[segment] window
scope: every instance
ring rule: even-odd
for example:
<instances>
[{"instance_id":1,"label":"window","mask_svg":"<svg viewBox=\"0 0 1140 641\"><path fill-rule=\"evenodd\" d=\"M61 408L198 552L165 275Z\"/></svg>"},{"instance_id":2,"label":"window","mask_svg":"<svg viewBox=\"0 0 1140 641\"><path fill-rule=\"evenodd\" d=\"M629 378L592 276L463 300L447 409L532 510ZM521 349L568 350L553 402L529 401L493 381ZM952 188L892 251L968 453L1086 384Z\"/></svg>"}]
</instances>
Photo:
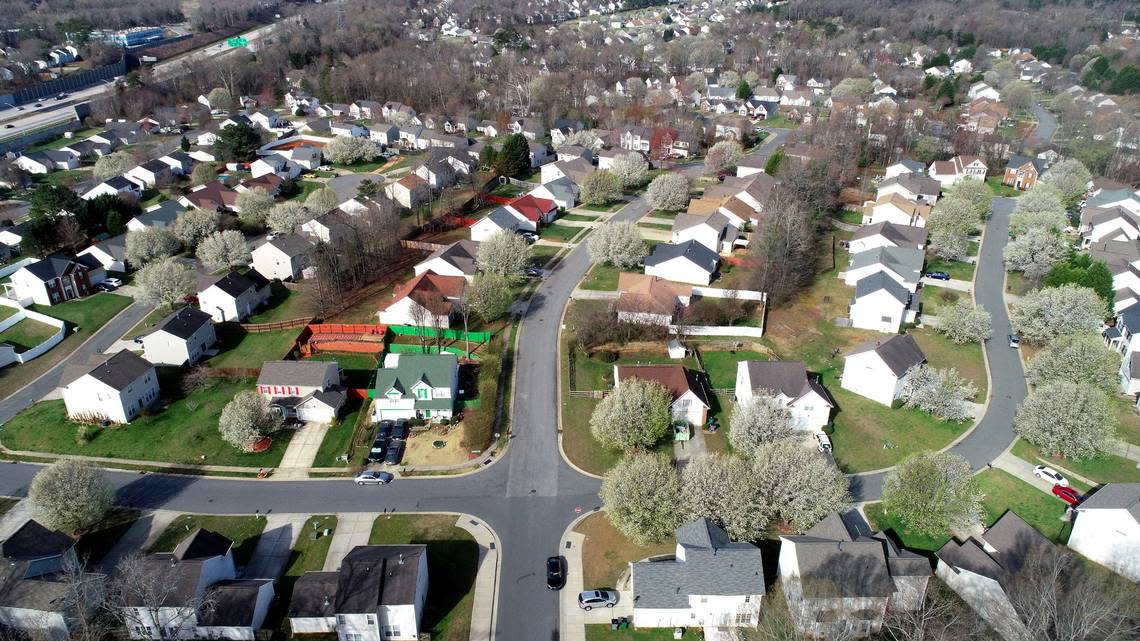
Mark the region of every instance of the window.
<instances>
[{"instance_id":1,"label":"window","mask_svg":"<svg viewBox=\"0 0 1140 641\"><path fill-rule=\"evenodd\" d=\"M336 619L338 625L344 625L345 623L345 619L343 615L338 615L337 614Z\"/></svg>"},{"instance_id":2,"label":"window","mask_svg":"<svg viewBox=\"0 0 1140 641\"><path fill-rule=\"evenodd\" d=\"M375 615L368 614L370 615L366 615L366 621L368 625L374 625L376 624L376 620Z\"/></svg>"},{"instance_id":3,"label":"window","mask_svg":"<svg viewBox=\"0 0 1140 641\"><path fill-rule=\"evenodd\" d=\"M384 625L382 628L382 636L385 638L391 638L398 637L402 636L400 627L397 625Z\"/></svg>"},{"instance_id":4,"label":"window","mask_svg":"<svg viewBox=\"0 0 1140 641\"><path fill-rule=\"evenodd\" d=\"M416 390L418 399L428 399L430 390L423 388L419 388Z\"/></svg>"},{"instance_id":5,"label":"window","mask_svg":"<svg viewBox=\"0 0 1140 641\"><path fill-rule=\"evenodd\" d=\"M753 623L753 618L752 613L746 612L739 612L735 614L734 621L735 625L742 626L751 626Z\"/></svg>"},{"instance_id":6,"label":"window","mask_svg":"<svg viewBox=\"0 0 1140 641\"><path fill-rule=\"evenodd\" d=\"M345 641L363 641L362 634L358 633L345 633Z\"/></svg>"}]
</instances>

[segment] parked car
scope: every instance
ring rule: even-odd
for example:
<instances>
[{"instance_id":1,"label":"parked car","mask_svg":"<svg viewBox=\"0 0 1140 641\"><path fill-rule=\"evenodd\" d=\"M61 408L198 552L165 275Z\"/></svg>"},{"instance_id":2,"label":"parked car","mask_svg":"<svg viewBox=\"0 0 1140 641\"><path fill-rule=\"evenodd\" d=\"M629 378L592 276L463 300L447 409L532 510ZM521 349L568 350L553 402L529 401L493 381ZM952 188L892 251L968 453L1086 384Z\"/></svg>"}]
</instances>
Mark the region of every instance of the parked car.
<instances>
[{"instance_id":1,"label":"parked car","mask_svg":"<svg viewBox=\"0 0 1140 641\"><path fill-rule=\"evenodd\" d=\"M950 276L947 272L937 271L933 271L924 273L924 277L933 279L946 281L950 280Z\"/></svg>"},{"instance_id":2,"label":"parked car","mask_svg":"<svg viewBox=\"0 0 1140 641\"><path fill-rule=\"evenodd\" d=\"M823 433L816 433L815 438L817 442L817 450L823 453L830 453L832 450L832 444L828 436Z\"/></svg>"},{"instance_id":3,"label":"parked car","mask_svg":"<svg viewBox=\"0 0 1140 641\"><path fill-rule=\"evenodd\" d=\"M102 292L110 292L115 291L116 287L105 282L102 282L95 285L95 289Z\"/></svg>"},{"instance_id":4,"label":"parked car","mask_svg":"<svg viewBox=\"0 0 1140 641\"><path fill-rule=\"evenodd\" d=\"M533 267L529 267L525 269L525 275L530 278L541 278L543 275L543 270Z\"/></svg>"},{"instance_id":5,"label":"parked car","mask_svg":"<svg viewBox=\"0 0 1140 641\"><path fill-rule=\"evenodd\" d=\"M565 571L565 563L563 557L559 556L552 556L547 559L546 564L546 580L547 588L551 590L561 590L565 585L566 580Z\"/></svg>"},{"instance_id":6,"label":"parked car","mask_svg":"<svg viewBox=\"0 0 1140 641\"><path fill-rule=\"evenodd\" d=\"M377 440L382 439L386 440L391 438L393 433L394 421L390 420L381 420L378 427L376 438Z\"/></svg>"},{"instance_id":7,"label":"parked car","mask_svg":"<svg viewBox=\"0 0 1140 641\"><path fill-rule=\"evenodd\" d=\"M403 440L407 439L410 433L410 425L408 419L397 419L395 422L392 437L397 440Z\"/></svg>"},{"instance_id":8,"label":"parked car","mask_svg":"<svg viewBox=\"0 0 1140 641\"><path fill-rule=\"evenodd\" d=\"M60 93L56 96L56 100L62 100L68 97L66 93Z\"/></svg>"},{"instance_id":9,"label":"parked car","mask_svg":"<svg viewBox=\"0 0 1140 641\"><path fill-rule=\"evenodd\" d=\"M393 481L394 477L391 473L382 471L370 470L362 472L355 477L355 483L361 486L369 484L381 485L385 485Z\"/></svg>"},{"instance_id":10,"label":"parked car","mask_svg":"<svg viewBox=\"0 0 1140 641\"><path fill-rule=\"evenodd\" d=\"M1033 474L1037 477L1063 487L1068 487L1069 483L1065 477L1051 467L1040 465L1034 466Z\"/></svg>"},{"instance_id":11,"label":"parked car","mask_svg":"<svg viewBox=\"0 0 1140 641\"><path fill-rule=\"evenodd\" d=\"M1081 496L1079 492L1072 488L1055 484L1052 488L1052 493L1070 506L1076 507L1081 501Z\"/></svg>"},{"instance_id":12,"label":"parked car","mask_svg":"<svg viewBox=\"0 0 1140 641\"><path fill-rule=\"evenodd\" d=\"M384 464L389 465L398 465L402 460L404 454L405 442L401 440L394 440L389 445L384 460Z\"/></svg>"},{"instance_id":13,"label":"parked car","mask_svg":"<svg viewBox=\"0 0 1140 641\"><path fill-rule=\"evenodd\" d=\"M578 597L578 604L581 609L589 611L596 607L602 607L613 608L618 601L618 592L611 590L589 590L580 593Z\"/></svg>"},{"instance_id":14,"label":"parked car","mask_svg":"<svg viewBox=\"0 0 1140 641\"><path fill-rule=\"evenodd\" d=\"M14 128L14 125L10 123L6 124L5 123L5 128L8 129Z\"/></svg>"},{"instance_id":15,"label":"parked car","mask_svg":"<svg viewBox=\"0 0 1140 641\"><path fill-rule=\"evenodd\" d=\"M121 287L124 283L118 278L107 278L101 281L116 288Z\"/></svg>"},{"instance_id":16,"label":"parked car","mask_svg":"<svg viewBox=\"0 0 1140 641\"><path fill-rule=\"evenodd\" d=\"M1008 334L1008 343L1010 348L1017 349L1019 348L1020 341L1019 337L1013 334Z\"/></svg>"},{"instance_id":17,"label":"parked car","mask_svg":"<svg viewBox=\"0 0 1140 641\"><path fill-rule=\"evenodd\" d=\"M278 236L278 233L274 231L271 231L266 234L266 241L271 241L275 240Z\"/></svg>"},{"instance_id":18,"label":"parked car","mask_svg":"<svg viewBox=\"0 0 1140 641\"><path fill-rule=\"evenodd\" d=\"M384 461L387 451L390 439L377 437L374 441L366 458L367 462L372 463L378 463Z\"/></svg>"}]
</instances>

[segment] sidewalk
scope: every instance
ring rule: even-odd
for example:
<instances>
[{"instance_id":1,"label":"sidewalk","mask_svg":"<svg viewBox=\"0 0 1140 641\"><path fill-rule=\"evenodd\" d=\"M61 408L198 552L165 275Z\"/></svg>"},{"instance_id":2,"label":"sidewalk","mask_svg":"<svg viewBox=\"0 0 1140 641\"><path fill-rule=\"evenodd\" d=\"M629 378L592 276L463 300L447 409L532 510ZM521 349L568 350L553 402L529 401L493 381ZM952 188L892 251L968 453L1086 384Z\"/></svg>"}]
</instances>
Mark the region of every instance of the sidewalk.
<instances>
[{"instance_id":1,"label":"sidewalk","mask_svg":"<svg viewBox=\"0 0 1140 641\"><path fill-rule=\"evenodd\" d=\"M164 510L156 510L142 515L115 544L109 552L105 555L100 564L105 572L110 572L117 566L122 559L134 552L145 552L149 546L169 525L180 513L176 511Z\"/></svg>"},{"instance_id":2,"label":"sidewalk","mask_svg":"<svg viewBox=\"0 0 1140 641\"><path fill-rule=\"evenodd\" d=\"M280 479L294 479L307 478L322 442L329 428L328 424L320 423L307 423L302 427L295 431L282 458L280 465L274 472L274 476Z\"/></svg>"},{"instance_id":3,"label":"sidewalk","mask_svg":"<svg viewBox=\"0 0 1140 641\"><path fill-rule=\"evenodd\" d=\"M346 554L358 545L367 545L373 524L377 518L382 515L379 513L338 513L337 518L337 523L323 569L325 571L337 571Z\"/></svg>"},{"instance_id":4,"label":"sidewalk","mask_svg":"<svg viewBox=\"0 0 1140 641\"><path fill-rule=\"evenodd\" d=\"M567 566L567 581L559 596L559 612L560 630L559 641L585 641L585 624L609 624L612 618L632 617L633 605L633 592L623 588L628 586L587 586L591 589L603 587L611 587L619 590L619 600L615 608L601 608L588 611L582 610L577 603L577 595L586 589L583 581L582 566L582 551L585 535L570 531L564 538L559 548L566 560Z\"/></svg>"},{"instance_id":5,"label":"sidewalk","mask_svg":"<svg viewBox=\"0 0 1140 641\"><path fill-rule=\"evenodd\" d=\"M1007 472L1025 482L1046 493L1051 493L1052 484L1035 476L1033 472L1034 464L1019 458L1008 451L1003 453L992 462L992 466Z\"/></svg>"},{"instance_id":6,"label":"sidewalk","mask_svg":"<svg viewBox=\"0 0 1140 641\"><path fill-rule=\"evenodd\" d=\"M602 300L617 299L621 293L617 291L595 290L590 290L575 288L571 294L571 298L577 300L581 299L588 300Z\"/></svg>"},{"instance_id":7,"label":"sidewalk","mask_svg":"<svg viewBox=\"0 0 1140 641\"><path fill-rule=\"evenodd\" d=\"M282 572L290 557L291 550L301 534L308 515L304 514L269 514L266 519L265 529L259 539L250 560L242 572L244 578L263 578L276 579Z\"/></svg>"},{"instance_id":8,"label":"sidewalk","mask_svg":"<svg viewBox=\"0 0 1140 641\"><path fill-rule=\"evenodd\" d=\"M491 641L494 637L499 578L499 552L497 542L492 532L482 523L468 515L459 515L456 526L467 531L475 538L479 548L479 554L477 575L475 580L470 629L470 641Z\"/></svg>"}]
</instances>

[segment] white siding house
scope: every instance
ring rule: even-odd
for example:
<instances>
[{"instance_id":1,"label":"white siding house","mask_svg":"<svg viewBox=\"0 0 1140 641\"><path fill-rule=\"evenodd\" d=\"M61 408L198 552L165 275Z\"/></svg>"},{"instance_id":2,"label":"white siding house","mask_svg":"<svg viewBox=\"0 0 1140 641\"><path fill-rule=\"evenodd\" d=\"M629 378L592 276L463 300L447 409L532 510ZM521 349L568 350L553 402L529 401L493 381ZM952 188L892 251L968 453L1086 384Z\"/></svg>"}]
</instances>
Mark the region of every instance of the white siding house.
<instances>
[{"instance_id":1,"label":"white siding house","mask_svg":"<svg viewBox=\"0 0 1140 641\"><path fill-rule=\"evenodd\" d=\"M391 354L386 357L383 367L377 370L373 406L373 420L380 420L420 418L434 420L452 417L458 390L458 359L456 355L447 352L439 354Z\"/></svg>"},{"instance_id":2,"label":"white siding house","mask_svg":"<svg viewBox=\"0 0 1140 641\"><path fill-rule=\"evenodd\" d=\"M87 420L105 420L115 423L128 423L158 399L160 390L155 369L151 363L127 350L122 350L85 372L72 372L80 374L62 386L62 394L69 418Z\"/></svg>"},{"instance_id":3,"label":"white siding house","mask_svg":"<svg viewBox=\"0 0 1140 641\"><path fill-rule=\"evenodd\" d=\"M186 307L169 315L142 339L145 358L150 362L157 365L181 366L185 364L194 365L217 340L210 314L191 307Z\"/></svg>"},{"instance_id":4,"label":"white siding house","mask_svg":"<svg viewBox=\"0 0 1140 641\"><path fill-rule=\"evenodd\" d=\"M1075 515L1072 530L1068 542L1068 547L1084 556L1105 566L1135 582L1140 582L1140 483L1111 483L1105 485L1074 508Z\"/></svg>"},{"instance_id":5,"label":"white siding house","mask_svg":"<svg viewBox=\"0 0 1140 641\"><path fill-rule=\"evenodd\" d=\"M707 414L710 408L703 385L683 365L677 364L651 365L618 365L614 364L614 386L615 392L620 389L621 381L633 378L659 383L669 392L672 399L670 410L673 419L686 421L693 426L703 426L707 420Z\"/></svg>"},{"instance_id":6,"label":"white siding house","mask_svg":"<svg viewBox=\"0 0 1140 641\"><path fill-rule=\"evenodd\" d=\"M659 277L667 280L698 285L707 285L711 282L719 264L719 255L695 240L690 240L681 244L659 243L654 249L653 253L644 259L645 274Z\"/></svg>"},{"instance_id":7,"label":"white siding house","mask_svg":"<svg viewBox=\"0 0 1140 641\"><path fill-rule=\"evenodd\" d=\"M209 278L199 283L198 300L200 309L211 315L215 322L240 321L244 319L268 300L270 291L269 282L254 269L244 274L233 271L219 279Z\"/></svg>"},{"instance_id":8,"label":"white siding house","mask_svg":"<svg viewBox=\"0 0 1140 641\"><path fill-rule=\"evenodd\" d=\"M875 340L862 344L845 357L845 363L840 387L889 407L900 397L909 369L926 361L925 357L914 338L908 334L893 336L881 341Z\"/></svg>"},{"instance_id":9,"label":"white siding house","mask_svg":"<svg viewBox=\"0 0 1140 641\"><path fill-rule=\"evenodd\" d=\"M830 413L834 406L825 390L817 379L808 375L803 361L739 361L737 365L735 397L738 402L749 399L758 394L766 394L773 397L790 410L794 429L816 432L821 432L830 420Z\"/></svg>"}]
</instances>

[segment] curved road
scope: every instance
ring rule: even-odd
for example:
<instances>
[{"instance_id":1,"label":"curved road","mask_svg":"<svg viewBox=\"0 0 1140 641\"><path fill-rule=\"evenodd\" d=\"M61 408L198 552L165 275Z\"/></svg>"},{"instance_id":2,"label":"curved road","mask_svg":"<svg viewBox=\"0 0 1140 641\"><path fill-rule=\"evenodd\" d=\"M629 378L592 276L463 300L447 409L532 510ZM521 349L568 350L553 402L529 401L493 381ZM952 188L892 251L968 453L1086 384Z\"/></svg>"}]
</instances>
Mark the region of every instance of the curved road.
<instances>
[{"instance_id":1,"label":"curved road","mask_svg":"<svg viewBox=\"0 0 1140 641\"><path fill-rule=\"evenodd\" d=\"M1018 351L1008 347L1007 336L1010 332L1010 324L1004 299L1005 273L1003 251L1008 240L1009 218L1016 200L1008 198L993 198L992 214L986 222L984 239L979 256L974 284L975 301L991 313L992 338L984 343L990 379L990 397L983 417L968 435L949 450L964 457L975 471L982 469L1005 450L1014 440L1012 424L1016 408L1027 395L1027 388ZM874 500L880 497L887 472L855 475L851 476L851 493L857 502Z\"/></svg>"}]
</instances>

